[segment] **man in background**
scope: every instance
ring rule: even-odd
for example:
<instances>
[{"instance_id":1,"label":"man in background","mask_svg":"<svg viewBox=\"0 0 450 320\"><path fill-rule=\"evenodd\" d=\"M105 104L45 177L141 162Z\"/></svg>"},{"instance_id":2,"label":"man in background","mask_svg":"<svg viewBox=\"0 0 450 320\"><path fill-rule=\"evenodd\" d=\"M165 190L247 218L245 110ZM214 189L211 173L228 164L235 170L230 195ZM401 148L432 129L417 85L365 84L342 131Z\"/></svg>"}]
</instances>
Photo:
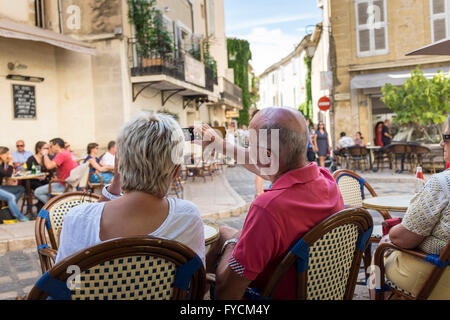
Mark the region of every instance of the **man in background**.
<instances>
[{"instance_id":1,"label":"man in background","mask_svg":"<svg viewBox=\"0 0 450 320\"><path fill-rule=\"evenodd\" d=\"M55 156L52 161L49 157L48 154L44 154L43 158L45 166L48 170L56 169L58 179L62 180L66 180L70 175L71 170L78 166L77 162L72 159L72 154L65 149L65 144L63 140L59 138L55 138L50 141L50 147L51 151ZM40 200L44 204L48 202L48 184L35 189L35 194L36 198ZM61 193L65 191L66 184L63 182L51 183L52 191L56 193Z\"/></svg>"},{"instance_id":2,"label":"man in background","mask_svg":"<svg viewBox=\"0 0 450 320\"><path fill-rule=\"evenodd\" d=\"M386 119L382 128L382 141L384 145L385 146L386 146L390 145L392 141L392 137L389 130L390 120L388 119Z\"/></svg>"},{"instance_id":3,"label":"man in background","mask_svg":"<svg viewBox=\"0 0 450 320\"><path fill-rule=\"evenodd\" d=\"M101 160L104 165L114 167L115 163L116 145L115 141L110 141L108 144L108 151L102 156Z\"/></svg>"},{"instance_id":4,"label":"man in background","mask_svg":"<svg viewBox=\"0 0 450 320\"><path fill-rule=\"evenodd\" d=\"M16 145L17 151L16 151L12 153L13 159L13 166L19 171L23 169L23 166L27 161L30 156L33 156L33 153L25 150L25 144L23 140L17 140Z\"/></svg>"}]
</instances>

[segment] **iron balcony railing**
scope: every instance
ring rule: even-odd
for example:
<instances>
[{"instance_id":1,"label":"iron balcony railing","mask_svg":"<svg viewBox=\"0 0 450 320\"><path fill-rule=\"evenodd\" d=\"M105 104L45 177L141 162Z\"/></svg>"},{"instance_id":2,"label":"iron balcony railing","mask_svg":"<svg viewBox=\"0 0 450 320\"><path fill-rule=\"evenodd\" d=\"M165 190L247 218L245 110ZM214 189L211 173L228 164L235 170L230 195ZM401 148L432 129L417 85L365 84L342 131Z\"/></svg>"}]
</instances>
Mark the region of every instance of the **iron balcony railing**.
<instances>
[{"instance_id":1,"label":"iron balcony railing","mask_svg":"<svg viewBox=\"0 0 450 320\"><path fill-rule=\"evenodd\" d=\"M166 75L185 82L188 82L186 72L186 56L187 54L184 50L176 48L173 52L159 52L155 50L149 52L144 56L139 56L136 52L134 44L131 44L130 49L130 58L129 60L132 65L131 72L131 76L135 77L139 76L158 75ZM214 91L214 84L217 84L217 78L212 70L208 67L202 64L202 69L204 66L205 79L205 83L203 87L209 91ZM197 82L192 84L200 86ZM192 69L192 65L188 66Z\"/></svg>"},{"instance_id":2,"label":"iron balcony railing","mask_svg":"<svg viewBox=\"0 0 450 320\"><path fill-rule=\"evenodd\" d=\"M242 89L236 85L225 78L223 78L224 84L224 90L222 93L222 98L230 100L237 104L242 105Z\"/></svg>"}]
</instances>

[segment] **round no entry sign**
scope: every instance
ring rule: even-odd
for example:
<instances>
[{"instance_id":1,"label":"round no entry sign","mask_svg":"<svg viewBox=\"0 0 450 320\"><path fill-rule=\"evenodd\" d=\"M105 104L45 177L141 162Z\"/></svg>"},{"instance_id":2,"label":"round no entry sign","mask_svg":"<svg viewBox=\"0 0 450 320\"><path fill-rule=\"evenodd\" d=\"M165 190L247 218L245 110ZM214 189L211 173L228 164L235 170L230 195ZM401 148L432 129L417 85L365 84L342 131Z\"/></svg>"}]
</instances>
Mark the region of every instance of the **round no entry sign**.
<instances>
[{"instance_id":1,"label":"round no entry sign","mask_svg":"<svg viewBox=\"0 0 450 320\"><path fill-rule=\"evenodd\" d=\"M331 107L331 101L328 97L324 96L325 97L320 98L318 102L318 106L320 110L325 111L329 110Z\"/></svg>"}]
</instances>

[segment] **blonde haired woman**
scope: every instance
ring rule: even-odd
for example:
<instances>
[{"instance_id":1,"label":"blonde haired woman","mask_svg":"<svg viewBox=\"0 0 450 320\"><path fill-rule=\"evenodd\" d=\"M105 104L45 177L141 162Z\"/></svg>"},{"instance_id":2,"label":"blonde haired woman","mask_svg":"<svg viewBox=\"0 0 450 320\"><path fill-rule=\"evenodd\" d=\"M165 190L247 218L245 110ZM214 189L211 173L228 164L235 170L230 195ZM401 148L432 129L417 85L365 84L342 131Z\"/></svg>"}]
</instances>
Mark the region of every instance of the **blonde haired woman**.
<instances>
[{"instance_id":1,"label":"blonde haired woman","mask_svg":"<svg viewBox=\"0 0 450 320\"><path fill-rule=\"evenodd\" d=\"M117 141L117 153L115 174L112 185L103 188L103 202L92 204L84 204L72 209L65 217L60 240L60 245L56 262L79 250L113 238L147 235L174 240L184 244L191 248L205 262L205 247L203 222L196 206L191 202L175 198L166 197L173 177L178 174L183 157L184 135L178 123L170 116L162 114L149 115L141 113L124 125L119 134Z\"/></svg>"}]
</instances>

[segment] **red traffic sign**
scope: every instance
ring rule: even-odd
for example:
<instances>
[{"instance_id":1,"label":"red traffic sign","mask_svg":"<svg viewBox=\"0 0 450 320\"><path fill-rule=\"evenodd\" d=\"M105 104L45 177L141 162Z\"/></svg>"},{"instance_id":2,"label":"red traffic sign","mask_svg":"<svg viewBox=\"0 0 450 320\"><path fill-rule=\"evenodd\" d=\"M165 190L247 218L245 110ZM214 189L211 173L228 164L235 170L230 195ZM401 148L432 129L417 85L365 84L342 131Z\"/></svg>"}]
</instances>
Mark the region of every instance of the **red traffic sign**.
<instances>
[{"instance_id":1,"label":"red traffic sign","mask_svg":"<svg viewBox=\"0 0 450 320\"><path fill-rule=\"evenodd\" d=\"M326 111L330 109L331 107L331 101L328 97L324 96L325 97L320 98L318 102L318 106L321 111Z\"/></svg>"}]
</instances>

